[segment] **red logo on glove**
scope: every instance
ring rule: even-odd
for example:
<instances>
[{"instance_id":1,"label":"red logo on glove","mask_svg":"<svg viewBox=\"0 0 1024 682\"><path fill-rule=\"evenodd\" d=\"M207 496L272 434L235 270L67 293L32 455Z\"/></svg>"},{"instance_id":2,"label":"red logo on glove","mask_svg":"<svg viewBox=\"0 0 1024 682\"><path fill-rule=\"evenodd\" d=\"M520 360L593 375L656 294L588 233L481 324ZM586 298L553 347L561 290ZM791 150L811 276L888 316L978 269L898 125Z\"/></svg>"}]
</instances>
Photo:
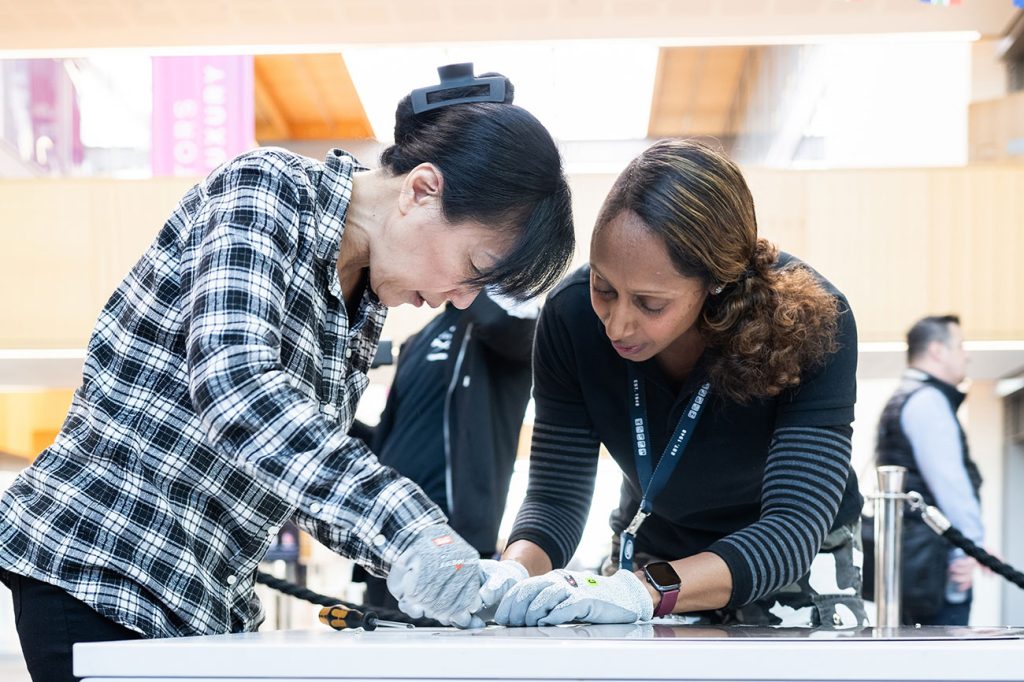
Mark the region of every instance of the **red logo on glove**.
<instances>
[{"instance_id":1,"label":"red logo on glove","mask_svg":"<svg viewBox=\"0 0 1024 682\"><path fill-rule=\"evenodd\" d=\"M459 559L454 559L452 560L448 560L442 561L437 564L437 569L446 569L450 567L456 571L460 570L466 565L465 562L467 560Z\"/></svg>"}]
</instances>

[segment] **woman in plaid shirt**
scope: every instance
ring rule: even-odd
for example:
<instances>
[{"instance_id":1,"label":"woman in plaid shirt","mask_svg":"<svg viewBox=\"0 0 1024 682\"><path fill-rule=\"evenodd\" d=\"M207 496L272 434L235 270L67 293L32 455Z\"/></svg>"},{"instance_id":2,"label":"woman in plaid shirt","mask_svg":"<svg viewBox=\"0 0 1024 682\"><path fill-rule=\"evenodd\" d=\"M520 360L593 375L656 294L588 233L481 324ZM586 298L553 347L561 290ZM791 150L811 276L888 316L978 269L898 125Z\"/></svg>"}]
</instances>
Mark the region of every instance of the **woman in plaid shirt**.
<instances>
[{"instance_id":1,"label":"woman in plaid shirt","mask_svg":"<svg viewBox=\"0 0 1024 682\"><path fill-rule=\"evenodd\" d=\"M464 627L478 606L478 553L448 527L444 516L416 485L380 464L361 442L347 436L388 307L404 303L468 307L484 285L520 299L535 296L559 278L575 249L569 192L552 137L531 114L512 104L512 85L501 75L472 78L471 64L442 69L442 85L415 91L397 106L394 144L383 152L380 170L370 171L337 149L322 163L271 147L249 152L222 166L187 193L148 249L105 304L89 341L83 376L60 435L0 498L0 575L13 591L17 626L29 669L35 680L70 680L73 642L253 631L263 619L253 588L257 565L280 526L290 518L329 547L379 575L392 574L392 590L407 609Z\"/></svg>"}]
</instances>

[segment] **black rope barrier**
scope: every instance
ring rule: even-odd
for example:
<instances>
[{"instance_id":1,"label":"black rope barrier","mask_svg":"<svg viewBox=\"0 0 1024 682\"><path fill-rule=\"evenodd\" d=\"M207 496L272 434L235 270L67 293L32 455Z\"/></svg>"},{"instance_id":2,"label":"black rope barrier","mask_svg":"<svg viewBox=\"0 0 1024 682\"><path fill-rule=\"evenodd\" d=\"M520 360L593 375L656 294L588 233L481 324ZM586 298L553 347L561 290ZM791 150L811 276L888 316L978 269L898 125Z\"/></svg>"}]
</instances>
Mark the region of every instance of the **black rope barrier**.
<instances>
[{"instance_id":1,"label":"black rope barrier","mask_svg":"<svg viewBox=\"0 0 1024 682\"><path fill-rule=\"evenodd\" d=\"M953 526L949 520L937 507L925 503L922 495L915 491L909 491L904 495L909 505L911 511L918 513L925 524L933 531L995 573L1003 577L1018 587L1024 590L1024 574L1011 566L993 556L964 535L961 531Z\"/></svg>"},{"instance_id":2,"label":"black rope barrier","mask_svg":"<svg viewBox=\"0 0 1024 682\"><path fill-rule=\"evenodd\" d=\"M972 541L966 537L957 529L951 526L945 531L941 535L957 547L986 567L1014 584L1024 590L1024 574L1013 567L1001 561L979 547Z\"/></svg>"},{"instance_id":3,"label":"black rope barrier","mask_svg":"<svg viewBox=\"0 0 1024 682\"><path fill-rule=\"evenodd\" d=\"M257 582L293 597L321 606L330 606L341 605L351 608L363 608L353 604L348 604L342 600L315 592L292 582L278 578L268 573L259 571L256 575Z\"/></svg>"},{"instance_id":4,"label":"black rope barrier","mask_svg":"<svg viewBox=\"0 0 1024 682\"><path fill-rule=\"evenodd\" d=\"M368 613L373 612L379 619L412 624L418 627L435 627L441 625L436 620L425 618L413 618L398 610L366 606L349 602L333 597L321 594L307 588L259 570L256 574L256 581L270 588L299 599L318 605L327 607L334 606L342 606Z\"/></svg>"}]
</instances>

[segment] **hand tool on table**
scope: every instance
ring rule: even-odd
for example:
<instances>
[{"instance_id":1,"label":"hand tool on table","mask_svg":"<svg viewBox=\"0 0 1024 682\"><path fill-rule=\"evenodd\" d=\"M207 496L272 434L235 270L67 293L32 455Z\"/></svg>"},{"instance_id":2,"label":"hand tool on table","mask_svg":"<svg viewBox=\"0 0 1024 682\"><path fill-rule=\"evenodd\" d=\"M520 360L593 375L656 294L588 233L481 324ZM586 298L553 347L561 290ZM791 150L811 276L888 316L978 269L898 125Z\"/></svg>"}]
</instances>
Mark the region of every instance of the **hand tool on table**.
<instances>
[{"instance_id":1,"label":"hand tool on table","mask_svg":"<svg viewBox=\"0 0 1024 682\"><path fill-rule=\"evenodd\" d=\"M362 612L357 609L347 607L343 605L324 606L319 613L319 620L333 629L338 630L361 628L367 631L372 631L379 627L400 628L414 628L412 624L393 621L380 620L375 612L371 611Z\"/></svg>"}]
</instances>

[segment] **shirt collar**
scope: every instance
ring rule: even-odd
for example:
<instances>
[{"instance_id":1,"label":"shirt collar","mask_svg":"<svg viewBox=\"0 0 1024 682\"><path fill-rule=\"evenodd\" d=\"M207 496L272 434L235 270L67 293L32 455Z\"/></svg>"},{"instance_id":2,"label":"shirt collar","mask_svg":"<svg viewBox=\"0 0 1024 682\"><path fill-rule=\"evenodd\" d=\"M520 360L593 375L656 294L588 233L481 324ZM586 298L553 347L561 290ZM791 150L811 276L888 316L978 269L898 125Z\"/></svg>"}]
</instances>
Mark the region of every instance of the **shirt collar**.
<instances>
[{"instance_id":1,"label":"shirt collar","mask_svg":"<svg viewBox=\"0 0 1024 682\"><path fill-rule=\"evenodd\" d=\"M321 177L317 185L316 203L320 213L317 239L316 254L319 259L330 266L329 292L341 301L343 297L337 273L337 260L341 241L344 231L348 208L351 200L353 176L355 172L369 170L351 155L343 150L335 148L328 152ZM368 286L360 306L360 312L366 304L378 313L386 309Z\"/></svg>"},{"instance_id":2,"label":"shirt collar","mask_svg":"<svg viewBox=\"0 0 1024 682\"><path fill-rule=\"evenodd\" d=\"M909 379L922 382L932 377L929 374L916 368L909 367L904 370L903 377Z\"/></svg>"},{"instance_id":3,"label":"shirt collar","mask_svg":"<svg viewBox=\"0 0 1024 682\"><path fill-rule=\"evenodd\" d=\"M341 149L331 149L326 156L323 172L317 185L316 201L320 214L316 252L318 258L335 266L342 236L348 207L351 200L353 176L355 172L368 170L351 155Z\"/></svg>"},{"instance_id":4,"label":"shirt collar","mask_svg":"<svg viewBox=\"0 0 1024 682\"><path fill-rule=\"evenodd\" d=\"M967 396L954 385L939 379L928 373L918 369L909 367L904 371L903 378L931 385L938 389L949 401L953 406L955 411Z\"/></svg>"}]
</instances>

